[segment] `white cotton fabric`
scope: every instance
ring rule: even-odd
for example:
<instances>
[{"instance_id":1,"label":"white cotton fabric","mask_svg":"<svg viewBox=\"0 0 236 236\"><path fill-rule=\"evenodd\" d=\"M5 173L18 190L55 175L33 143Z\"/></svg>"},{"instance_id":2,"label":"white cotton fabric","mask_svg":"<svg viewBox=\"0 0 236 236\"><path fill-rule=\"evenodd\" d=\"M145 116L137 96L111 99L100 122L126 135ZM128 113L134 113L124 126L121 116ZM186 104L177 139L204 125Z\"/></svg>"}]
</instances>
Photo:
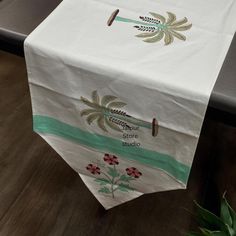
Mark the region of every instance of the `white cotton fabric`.
<instances>
[{"instance_id":1,"label":"white cotton fabric","mask_svg":"<svg viewBox=\"0 0 236 236\"><path fill-rule=\"evenodd\" d=\"M97 90L99 96L112 95L127 104L122 110L131 116L151 123L153 118L157 119L160 127L157 137L152 137L150 129L141 128L138 132L138 139L131 140L140 142L142 148L166 154L187 166L191 167L210 95L232 40L236 26L236 0L129 0L64 0L43 23L38 26L27 38L24 45L32 103L33 115L40 115L54 118L62 122L94 134L99 134L122 141L122 135L112 129L106 134L94 123L88 124L85 117L79 116L82 110L88 108L81 100L81 96L91 100L92 91ZM135 166L143 175L132 184L135 190L123 193L118 191L115 199L105 194L99 193L99 186L92 175L84 168L89 162L93 163L103 158L103 153L95 148L89 148L82 145L51 134L39 134L77 171L90 190L106 209L120 204L146 193L185 188L186 185L161 169L119 156L120 163L118 168L125 170L126 166ZM167 12L172 12L177 16L177 20L187 17L192 26L190 30L179 32L187 37L187 41L182 41L176 38L171 45L164 45L164 40L156 43L144 43L141 38L135 37L139 33L132 23L114 21L111 27L107 27L107 20L115 9L120 9L119 16L140 21L139 16L147 16L152 17L148 12L155 12L167 18Z\"/></svg>"}]
</instances>

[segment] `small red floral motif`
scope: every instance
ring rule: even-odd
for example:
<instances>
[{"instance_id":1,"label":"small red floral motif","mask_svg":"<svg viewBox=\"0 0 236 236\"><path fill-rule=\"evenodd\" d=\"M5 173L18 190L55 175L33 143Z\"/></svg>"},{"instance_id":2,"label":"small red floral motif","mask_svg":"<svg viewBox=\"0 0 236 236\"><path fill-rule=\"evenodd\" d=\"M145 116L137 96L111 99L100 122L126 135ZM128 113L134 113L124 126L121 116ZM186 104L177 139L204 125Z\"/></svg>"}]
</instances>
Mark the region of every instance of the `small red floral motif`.
<instances>
[{"instance_id":1,"label":"small red floral motif","mask_svg":"<svg viewBox=\"0 0 236 236\"><path fill-rule=\"evenodd\" d=\"M119 164L118 159L116 156L108 154L105 154L104 157L104 161L108 163L110 165L118 165Z\"/></svg>"},{"instance_id":2,"label":"small red floral motif","mask_svg":"<svg viewBox=\"0 0 236 236\"><path fill-rule=\"evenodd\" d=\"M129 176L131 176L135 178L139 178L142 174L141 171L140 173L138 169L134 167L129 167L131 168L126 168L126 171Z\"/></svg>"},{"instance_id":3,"label":"small red floral motif","mask_svg":"<svg viewBox=\"0 0 236 236\"><path fill-rule=\"evenodd\" d=\"M95 165L91 164L88 164L88 166L86 168L89 172L95 175L98 174L99 176L101 172L99 167Z\"/></svg>"}]
</instances>

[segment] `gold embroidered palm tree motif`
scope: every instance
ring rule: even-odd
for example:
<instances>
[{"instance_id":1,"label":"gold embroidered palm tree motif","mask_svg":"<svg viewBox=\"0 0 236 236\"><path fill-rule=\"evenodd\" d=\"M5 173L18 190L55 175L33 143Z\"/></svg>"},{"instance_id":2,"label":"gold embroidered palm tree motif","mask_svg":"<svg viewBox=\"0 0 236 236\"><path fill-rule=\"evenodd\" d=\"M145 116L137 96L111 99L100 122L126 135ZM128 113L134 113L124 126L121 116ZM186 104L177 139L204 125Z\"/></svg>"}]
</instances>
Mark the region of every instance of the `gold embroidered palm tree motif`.
<instances>
[{"instance_id":1,"label":"gold embroidered palm tree motif","mask_svg":"<svg viewBox=\"0 0 236 236\"><path fill-rule=\"evenodd\" d=\"M92 99L91 101L81 96L81 101L90 108L82 110L80 114L82 116L87 116L86 120L89 125L95 121L100 129L105 132L108 132L107 126L111 129L119 132L123 132L123 130L131 129L131 125L134 125L138 127L143 127L152 130L152 136L157 136L159 126L157 121L155 118L150 122L144 121L140 119L135 118L129 115L125 111L119 110L128 104L118 100L118 98L112 95L105 95L101 99L95 89L92 93Z\"/></svg>"},{"instance_id":2,"label":"gold embroidered palm tree motif","mask_svg":"<svg viewBox=\"0 0 236 236\"><path fill-rule=\"evenodd\" d=\"M161 41L163 38L166 46L173 43L175 38L185 41L186 37L181 32L189 30L192 26L192 24L188 23L188 20L185 16L183 19L177 20L176 15L170 12L167 12L168 17L166 18L159 14L151 12L150 13L152 17L142 16L139 17L139 21L126 18L118 16L119 10L117 9L111 16L108 21L108 26L111 26L114 21L117 21L129 23L134 23L136 28L140 31L144 32L135 36L143 39L143 41L149 43L153 43Z\"/></svg>"}]
</instances>

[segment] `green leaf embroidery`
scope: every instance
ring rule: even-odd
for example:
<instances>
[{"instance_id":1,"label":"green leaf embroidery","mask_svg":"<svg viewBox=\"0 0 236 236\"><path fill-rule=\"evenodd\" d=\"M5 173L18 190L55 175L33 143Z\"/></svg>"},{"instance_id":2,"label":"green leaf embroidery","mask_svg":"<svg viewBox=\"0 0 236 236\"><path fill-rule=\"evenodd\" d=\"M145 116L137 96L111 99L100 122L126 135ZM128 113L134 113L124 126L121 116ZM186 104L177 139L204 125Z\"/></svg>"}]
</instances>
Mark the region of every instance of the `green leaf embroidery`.
<instances>
[{"instance_id":1,"label":"green leaf embroidery","mask_svg":"<svg viewBox=\"0 0 236 236\"><path fill-rule=\"evenodd\" d=\"M109 171L107 172L111 177L115 178L120 176L120 175L117 171L117 170L111 167L108 167Z\"/></svg>"},{"instance_id":2,"label":"green leaf embroidery","mask_svg":"<svg viewBox=\"0 0 236 236\"><path fill-rule=\"evenodd\" d=\"M127 188L120 186L119 185L117 189L123 192L129 192L129 190Z\"/></svg>"},{"instance_id":3,"label":"green leaf embroidery","mask_svg":"<svg viewBox=\"0 0 236 236\"><path fill-rule=\"evenodd\" d=\"M127 182L131 181L129 180L134 180L134 178L126 175L121 175L120 177L120 181Z\"/></svg>"},{"instance_id":4,"label":"green leaf embroidery","mask_svg":"<svg viewBox=\"0 0 236 236\"><path fill-rule=\"evenodd\" d=\"M102 193L106 193L107 194L111 193L111 192L108 187L105 187L105 186L101 188L98 192Z\"/></svg>"},{"instance_id":5,"label":"green leaf embroidery","mask_svg":"<svg viewBox=\"0 0 236 236\"><path fill-rule=\"evenodd\" d=\"M102 185L105 185L110 184L110 181L104 178L98 178L94 180L96 181L94 182L99 182L101 186Z\"/></svg>"},{"instance_id":6,"label":"green leaf embroidery","mask_svg":"<svg viewBox=\"0 0 236 236\"><path fill-rule=\"evenodd\" d=\"M118 185L118 189L122 191L127 192L130 190L134 190L135 189L131 187L127 184L121 183Z\"/></svg>"}]
</instances>

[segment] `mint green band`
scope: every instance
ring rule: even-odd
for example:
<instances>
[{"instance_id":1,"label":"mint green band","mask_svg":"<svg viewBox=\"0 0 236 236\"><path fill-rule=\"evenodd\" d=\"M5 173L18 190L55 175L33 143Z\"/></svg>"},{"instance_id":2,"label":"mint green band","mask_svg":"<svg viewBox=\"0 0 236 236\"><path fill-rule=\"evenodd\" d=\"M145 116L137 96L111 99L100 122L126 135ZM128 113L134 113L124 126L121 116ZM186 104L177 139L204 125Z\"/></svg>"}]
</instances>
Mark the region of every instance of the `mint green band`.
<instances>
[{"instance_id":1,"label":"mint green band","mask_svg":"<svg viewBox=\"0 0 236 236\"><path fill-rule=\"evenodd\" d=\"M142 25L149 26L157 27L157 24L149 23L142 22L135 20L130 19L118 16L114 19L117 21L125 22L129 23L133 23Z\"/></svg>"},{"instance_id":2,"label":"mint green band","mask_svg":"<svg viewBox=\"0 0 236 236\"><path fill-rule=\"evenodd\" d=\"M164 24L158 23L160 24L150 23L146 23L142 21L139 21L126 18L118 16L116 16L115 21L125 22L128 23L132 23L145 26L154 27L157 29L165 29L166 27L166 25Z\"/></svg>"},{"instance_id":3,"label":"mint green band","mask_svg":"<svg viewBox=\"0 0 236 236\"><path fill-rule=\"evenodd\" d=\"M89 148L93 148L103 152L110 152L117 155L127 159L136 161L145 165L161 169L165 171L174 177L178 180L186 184L187 182L190 171L190 167L183 164L179 162L172 157L168 155L145 149L140 147L136 147L122 146L122 141L116 139L93 133L88 132L81 129L62 122L56 119L50 117L38 115L33 115L33 127L35 132L40 133L52 134L78 143Z\"/></svg>"}]
</instances>

